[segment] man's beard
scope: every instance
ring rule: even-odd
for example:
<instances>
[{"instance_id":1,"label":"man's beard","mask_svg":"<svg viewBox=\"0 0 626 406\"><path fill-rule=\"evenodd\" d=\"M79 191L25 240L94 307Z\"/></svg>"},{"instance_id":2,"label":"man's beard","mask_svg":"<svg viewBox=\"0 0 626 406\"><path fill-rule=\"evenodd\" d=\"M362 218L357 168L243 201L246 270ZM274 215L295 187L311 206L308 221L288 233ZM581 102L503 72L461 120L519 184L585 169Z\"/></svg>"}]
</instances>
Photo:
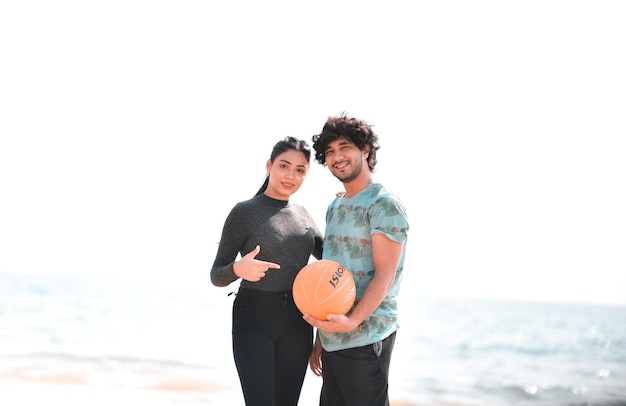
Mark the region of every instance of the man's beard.
<instances>
[{"instance_id":1,"label":"man's beard","mask_svg":"<svg viewBox=\"0 0 626 406\"><path fill-rule=\"evenodd\" d=\"M347 183L355 179L359 176L362 171L362 162L359 161L358 166L350 173L342 176L341 174L336 174L332 172L335 177L343 183Z\"/></svg>"}]
</instances>

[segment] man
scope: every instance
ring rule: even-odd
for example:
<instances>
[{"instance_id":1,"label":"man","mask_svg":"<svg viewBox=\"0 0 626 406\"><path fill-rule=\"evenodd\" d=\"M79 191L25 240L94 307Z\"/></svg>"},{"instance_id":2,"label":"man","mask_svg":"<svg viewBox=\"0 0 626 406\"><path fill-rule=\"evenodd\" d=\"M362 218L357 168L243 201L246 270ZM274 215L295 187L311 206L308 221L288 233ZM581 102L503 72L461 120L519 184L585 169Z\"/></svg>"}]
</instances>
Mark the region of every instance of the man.
<instances>
[{"instance_id":1,"label":"man","mask_svg":"<svg viewBox=\"0 0 626 406\"><path fill-rule=\"evenodd\" d=\"M356 284L356 303L347 315L331 314L323 321L304 314L304 319L318 330L310 362L310 367L316 375L324 377L320 398L320 406L384 406L389 405L388 388L389 367L397 328L397 295L400 287L409 223L402 202L378 183L373 182L372 176L377 162L378 137L367 122L342 114L337 117L329 117L321 132L312 138L316 162L328 167L332 174L342 182L345 192L334 200L327 208L323 258L339 262L352 273Z\"/></svg>"}]
</instances>

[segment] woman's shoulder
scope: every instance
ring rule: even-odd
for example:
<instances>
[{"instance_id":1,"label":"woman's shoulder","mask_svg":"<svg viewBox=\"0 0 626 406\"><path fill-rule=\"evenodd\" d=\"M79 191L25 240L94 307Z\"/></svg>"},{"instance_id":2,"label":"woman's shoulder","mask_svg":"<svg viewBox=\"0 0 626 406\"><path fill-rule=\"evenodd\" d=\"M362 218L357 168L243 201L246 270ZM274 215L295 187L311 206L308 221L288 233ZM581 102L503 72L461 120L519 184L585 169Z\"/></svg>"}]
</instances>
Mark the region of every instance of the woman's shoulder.
<instances>
[{"instance_id":1,"label":"woman's shoulder","mask_svg":"<svg viewBox=\"0 0 626 406\"><path fill-rule=\"evenodd\" d=\"M246 200L240 201L235 204L231 210L231 212L239 213L239 212L252 210L257 209L260 203L259 198L258 200L256 196L254 197Z\"/></svg>"}]
</instances>

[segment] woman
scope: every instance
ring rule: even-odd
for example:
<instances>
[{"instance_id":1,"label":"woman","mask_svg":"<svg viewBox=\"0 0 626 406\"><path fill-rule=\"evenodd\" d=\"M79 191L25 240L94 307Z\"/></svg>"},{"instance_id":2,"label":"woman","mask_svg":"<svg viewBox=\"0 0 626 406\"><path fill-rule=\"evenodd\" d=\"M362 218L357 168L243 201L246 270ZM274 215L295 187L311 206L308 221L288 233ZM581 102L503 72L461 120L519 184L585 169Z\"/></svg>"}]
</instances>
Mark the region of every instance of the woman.
<instances>
[{"instance_id":1,"label":"woman","mask_svg":"<svg viewBox=\"0 0 626 406\"><path fill-rule=\"evenodd\" d=\"M289 136L276 144L266 165L267 174L264 184L253 198L236 204L226 219L215 261L211 270L211 280L214 285L224 287L239 279L241 280L233 306L232 327L233 353L246 405L295 406L298 402L312 348L313 330L296 307L291 293L293 282L298 271L308 263L311 256L321 259L323 237L312 218L304 207L289 202L289 197L299 189L308 172L311 152L307 142ZM235 261L239 253L241 260Z\"/></svg>"}]
</instances>

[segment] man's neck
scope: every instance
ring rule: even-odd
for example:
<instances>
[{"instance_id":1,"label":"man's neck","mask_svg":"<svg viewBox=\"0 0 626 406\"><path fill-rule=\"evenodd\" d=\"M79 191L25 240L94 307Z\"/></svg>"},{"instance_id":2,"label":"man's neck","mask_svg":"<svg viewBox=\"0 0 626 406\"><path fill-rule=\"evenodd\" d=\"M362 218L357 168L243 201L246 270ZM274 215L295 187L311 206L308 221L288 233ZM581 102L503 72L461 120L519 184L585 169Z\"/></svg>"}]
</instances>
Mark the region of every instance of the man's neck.
<instances>
[{"instance_id":1,"label":"man's neck","mask_svg":"<svg viewBox=\"0 0 626 406\"><path fill-rule=\"evenodd\" d=\"M373 182L372 177L370 172L363 171L363 176L360 176L350 182L343 184L346 192L346 197L352 197L356 195Z\"/></svg>"}]
</instances>

